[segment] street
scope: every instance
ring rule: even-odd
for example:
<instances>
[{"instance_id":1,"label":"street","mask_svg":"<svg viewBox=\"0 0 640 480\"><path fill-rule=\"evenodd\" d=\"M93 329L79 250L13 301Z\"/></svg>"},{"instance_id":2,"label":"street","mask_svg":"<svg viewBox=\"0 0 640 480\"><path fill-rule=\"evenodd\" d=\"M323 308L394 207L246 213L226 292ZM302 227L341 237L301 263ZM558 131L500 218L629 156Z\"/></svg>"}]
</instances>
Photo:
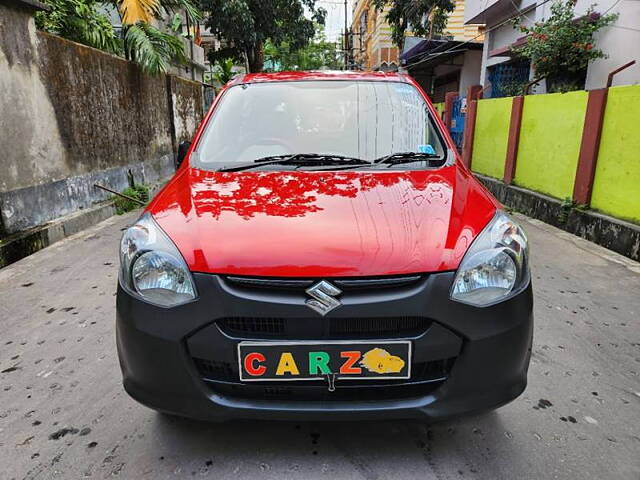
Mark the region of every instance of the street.
<instances>
[{"instance_id":1,"label":"street","mask_svg":"<svg viewBox=\"0 0 640 480\"><path fill-rule=\"evenodd\" d=\"M138 212L110 219L0 270L0 479L97 478L205 478L462 479L640 479L640 264L542 223L520 216L531 241L536 323L528 389L518 399L500 410L432 425L410 422L351 423L297 423L241 422L209 424L160 415L132 401L122 389L114 336L115 296L118 266L117 251L121 230L138 216Z\"/></svg>"}]
</instances>

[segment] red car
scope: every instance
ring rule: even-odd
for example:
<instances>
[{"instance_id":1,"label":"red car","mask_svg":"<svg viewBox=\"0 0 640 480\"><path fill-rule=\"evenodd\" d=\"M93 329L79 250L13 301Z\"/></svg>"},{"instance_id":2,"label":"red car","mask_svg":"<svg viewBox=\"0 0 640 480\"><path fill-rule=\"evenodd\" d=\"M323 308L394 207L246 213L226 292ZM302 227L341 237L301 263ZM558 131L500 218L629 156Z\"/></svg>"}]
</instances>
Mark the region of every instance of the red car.
<instances>
[{"instance_id":1,"label":"red car","mask_svg":"<svg viewBox=\"0 0 640 480\"><path fill-rule=\"evenodd\" d=\"M188 150L181 145L177 172L122 238L120 275L117 299L117 343L126 391L137 401L162 412L209 420L241 418L291 419L440 418L498 407L516 398L525 388L532 341L532 293L526 234L461 162L456 149L427 96L413 79L403 74L342 72L250 74L236 78L220 92Z\"/></svg>"}]
</instances>

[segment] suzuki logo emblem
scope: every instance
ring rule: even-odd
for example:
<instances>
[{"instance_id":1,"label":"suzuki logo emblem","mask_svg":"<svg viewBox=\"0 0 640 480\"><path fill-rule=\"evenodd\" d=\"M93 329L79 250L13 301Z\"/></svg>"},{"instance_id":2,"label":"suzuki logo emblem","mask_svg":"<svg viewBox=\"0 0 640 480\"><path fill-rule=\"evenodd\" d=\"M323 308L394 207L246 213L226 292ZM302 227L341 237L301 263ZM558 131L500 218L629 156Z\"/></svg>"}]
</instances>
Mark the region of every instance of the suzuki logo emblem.
<instances>
[{"instance_id":1,"label":"suzuki logo emblem","mask_svg":"<svg viewBox=\"0 0 640 480\"><path fill-rule=\"evenodd\" d=\"M334 297L342 293L342 291L330 283L324 280L323 280L307 289L305 292L313 298L306 300L305 304L323 316L343 304Z\"/></svg>"}]
</instances>

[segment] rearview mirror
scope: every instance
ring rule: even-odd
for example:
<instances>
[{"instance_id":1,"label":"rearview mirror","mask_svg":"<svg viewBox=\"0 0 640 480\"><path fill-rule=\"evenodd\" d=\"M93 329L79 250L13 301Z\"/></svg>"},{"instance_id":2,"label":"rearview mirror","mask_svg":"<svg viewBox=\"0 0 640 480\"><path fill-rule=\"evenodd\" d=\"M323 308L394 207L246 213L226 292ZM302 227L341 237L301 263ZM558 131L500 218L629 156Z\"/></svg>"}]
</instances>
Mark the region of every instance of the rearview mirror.
<instances>
[{"instance_id":1,"label":"rearview mirror","mask_svg":"<svg viewBox=\"0 0 640 480\"><path fill-rule=\"evenodd\" d=\"M179 167L185 158L188 151L191 145L191 141L184 141L179 144L178 148L177 153L175 164L176 169Z\"/></svg>"}]
</instances>

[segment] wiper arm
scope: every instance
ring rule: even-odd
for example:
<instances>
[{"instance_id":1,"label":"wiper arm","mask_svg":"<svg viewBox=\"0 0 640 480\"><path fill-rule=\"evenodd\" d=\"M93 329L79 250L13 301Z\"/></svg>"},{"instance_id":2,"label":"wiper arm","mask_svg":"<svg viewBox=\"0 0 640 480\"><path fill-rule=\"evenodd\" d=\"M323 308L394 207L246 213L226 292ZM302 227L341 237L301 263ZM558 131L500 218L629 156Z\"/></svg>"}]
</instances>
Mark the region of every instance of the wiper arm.
<instances>
[{"instance_id":1,"label":"wiper arm","mask_svg":"<svg viewBox=\"0 0 640 480\"><path fill-rule=\"evenodd\" d=\"M408 163L417 161L432 160L444 160L441 156L433 153L407 152L399 152L377 158L372 162L375 164L389 164L389 166L404 163Z\"/></svg>"},{"instance_id":2,"label":"wiper arm","mask_svg":"<svg viewBox=\"0 0 640 480\"><path fill-rule=\"evenodd\" d=\"M219 169L218 171L228 172L239 171L255 168L267 165L282 165L286 164L305 165L369 165L370 162L357 158L338 155L309 153L295 153L297 154L268 156L257 159L250 163L246 163L235 166L224 167Z\"/></svg>"},{"instance_id":3,"label":"wiper arm","mask_svg":"<svg viewBox=\"0 0 640 480\"><path fill-rule=\"evenodd\" d=\"M217 171L228 172L239 171L248 169L255 168L266 165L277 164L285 164L291 161L295 161L300 154L295 154L291 155L280 155L268 156L257 159L250 163L243 163L235 166L223 167Z\"/></svg>"}]
</instances>

